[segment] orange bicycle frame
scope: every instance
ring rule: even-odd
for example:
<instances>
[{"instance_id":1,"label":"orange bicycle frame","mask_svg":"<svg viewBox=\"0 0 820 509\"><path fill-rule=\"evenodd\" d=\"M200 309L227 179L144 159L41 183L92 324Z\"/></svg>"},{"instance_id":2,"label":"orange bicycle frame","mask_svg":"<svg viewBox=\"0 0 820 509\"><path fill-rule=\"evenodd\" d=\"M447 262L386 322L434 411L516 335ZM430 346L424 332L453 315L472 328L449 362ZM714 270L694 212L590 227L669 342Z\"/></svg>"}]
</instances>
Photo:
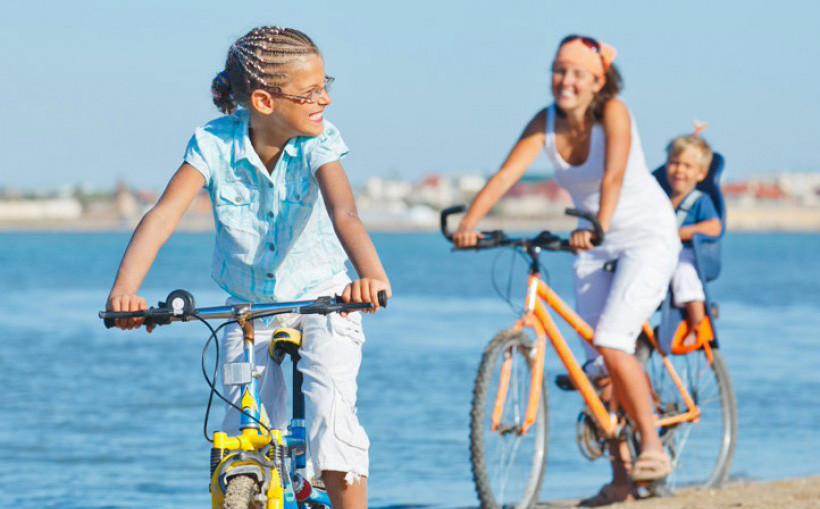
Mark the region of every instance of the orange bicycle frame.
<instances>
[{"instance_id":1,"label":"orange bicycle frame","mask_svg":"<svg viewBox=\"0 0 820 509\"><path fill-rule=\"evenodd\" d=\"M546 350L546 339L549 339L559 358L564 365L571 380L578 389L597 423L608 437L615 437L619 431L617 413L608 411L593 385L576 359L549 312L548 307L553 309L587 341L592 343L593 329L544 282L537 273L531 273L528 279L525 313L517 320L514 326L517 331L525 327L531 328L536 336L535 356L532 367L527 409L521 431L525 433L535 420L544 373L544 365ZM645 322L643 329L651 344L662 357L665 368L669 372L687 407L685 411L678 414L659 418L656 425L664 426L686 421L698 420L700 411L666 355L659 347L651 327ZM512 356L508 355L502 361L500 378L492 415L492 429L496 430L499 425L504 404L508 393L511 370ZM706 345L707 355L711 358L710 346Z\"/></svg>"}]
</instances>

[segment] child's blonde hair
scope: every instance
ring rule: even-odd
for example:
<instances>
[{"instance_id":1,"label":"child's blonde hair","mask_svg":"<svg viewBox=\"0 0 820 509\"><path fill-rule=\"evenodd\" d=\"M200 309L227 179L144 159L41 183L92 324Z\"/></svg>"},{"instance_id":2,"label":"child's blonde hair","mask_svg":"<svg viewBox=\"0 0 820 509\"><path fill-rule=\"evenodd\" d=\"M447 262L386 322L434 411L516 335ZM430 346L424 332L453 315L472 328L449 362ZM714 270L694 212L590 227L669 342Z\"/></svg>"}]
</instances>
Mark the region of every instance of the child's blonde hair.
<instances>
[{"instance_id":1,"label":"child's blonde hair","mask_svg":"<svg viewBox=\"0 0 820 509\"><path fill-rule=\"evenodd\" d=\"M321 55L317 46L307 35L297 29L274 26L262 26L253 29L235 42L229 49L224 70L218 73L213 80L211 89L214 103L221 112L230 114L240 105L247 107L252 92L257 89L265 89L279 91L287 82L286 66L307 55Z\"/></svg>"},{"instance_id":2,"label":"child's blonde hair","mask_svg":"<svg viewBox=\"0 0 820 509\"><path fill-rule=\"evenodd\" d=\"M708 170L711 164L713 157L713 153L711 148L707 142L700 136L693 134L678 136L670 141L666 148L667 156L667 160L682 153L686 148L691 147L699 151L700 155L700 161L703 167Z\"/></svg>"}]
</instances>

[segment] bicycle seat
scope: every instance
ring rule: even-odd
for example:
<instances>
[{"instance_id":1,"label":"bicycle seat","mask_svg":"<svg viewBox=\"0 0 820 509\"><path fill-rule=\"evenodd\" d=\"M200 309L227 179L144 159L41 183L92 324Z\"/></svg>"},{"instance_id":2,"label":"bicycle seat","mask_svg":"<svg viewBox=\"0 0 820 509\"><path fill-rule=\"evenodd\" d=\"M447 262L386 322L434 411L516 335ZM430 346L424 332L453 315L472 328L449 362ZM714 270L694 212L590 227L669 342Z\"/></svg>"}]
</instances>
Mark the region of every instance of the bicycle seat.
<instances>
[{"instance_id":1,"label":"bicycle seat","mask_svg":"<svg viewBox=\"0 0 820 509\"><path fill-rule=\"evenodd\" d=\"M273 332L268 351L270 357L279 365L284 359L285 355L290 355L292 360L298 360L299 356L298 351L302 343L302 336L299 330L291 328L278 328Z\"/></svg>"}]
</instances>

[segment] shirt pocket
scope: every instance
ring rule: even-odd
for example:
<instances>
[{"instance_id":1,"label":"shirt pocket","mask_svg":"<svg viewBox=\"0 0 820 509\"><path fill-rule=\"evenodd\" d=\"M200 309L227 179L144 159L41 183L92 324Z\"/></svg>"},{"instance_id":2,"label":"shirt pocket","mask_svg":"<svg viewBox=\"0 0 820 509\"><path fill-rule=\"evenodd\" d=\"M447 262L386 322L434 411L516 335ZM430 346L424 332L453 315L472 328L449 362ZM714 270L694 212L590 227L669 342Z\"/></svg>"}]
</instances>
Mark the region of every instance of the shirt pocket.
<instances>
[{"instance_id":1,"label":"shirt pocket","mask_svg":"<svg viewBox=\"0 0 820 509\"><path fill-rule=\"evenodd\" d=\"M317 199L317 190L314 189L310 177L306 175L297 174L285 178L284 212L287 218L287 223L293 225L294 229L300 229L304 227L308 221L310 217Z\"/></svg>"},{"instance_id":2,"label":"shirt pocket","mask_svg":"<svg viewBox=\"0 0 820 509\"><path fill-rule=\"evenodd\" d=\"M362 344L365 340L362 325L362 316L361 312L352 312L344 317L337 313L330 314L329 317L331 328L335 336L345 338L351 341L355 344Z\"/></svg>"},{"instance_id":3,"label":"shirt pocket","mask_svg":"<svg viewBox=\"0 0 820 509\"><path fill-rule=\"evenodd\" d=\"M220 188L216 194L216 199L214 205L216 215L221 224L231 230L237 230L245 232L256 232L255 223L256 223L255 210L258 205L254 200L254 193L247 187L243 185L235 186L224 186Z\"/></svg>"}]
</instances>

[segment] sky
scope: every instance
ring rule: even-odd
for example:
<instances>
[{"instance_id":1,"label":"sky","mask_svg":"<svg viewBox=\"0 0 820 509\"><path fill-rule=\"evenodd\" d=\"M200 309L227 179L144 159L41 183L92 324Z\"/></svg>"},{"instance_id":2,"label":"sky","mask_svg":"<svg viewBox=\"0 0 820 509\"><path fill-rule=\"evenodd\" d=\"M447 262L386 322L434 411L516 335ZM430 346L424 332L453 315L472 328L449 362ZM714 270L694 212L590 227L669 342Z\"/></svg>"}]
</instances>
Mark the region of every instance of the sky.
<instances>
[{"instance_id":1,"label":"sky","mask_svg":"<svg viewBox=\"0 0 820 509\"><path fill-rule=\"evenodd\" d=\"M691 132L694 118L709 122L704 137L727 158L727 181L783 171L820 171L820 34L816 27L820 3L807 1L584 2L451 0L377 1L156 1L30 1L5 4L0 22L0 188L43 190L81 185L105 190L121 179L135 187L161 189L179 165L192 130L219 115L210 98L210 81L222 68L229 44L256 25L271 24L296 27L309 34L324 52L327 73L337 78L325 117L337 125L352 152L343 162L354 184L376 175L414 180L430 172L488 174L499 166L531 115L551 101L548 70L559 39L570 33L588 34L614 45L625 86L622 96L634 114L650 168L663 163L665 143L673 136ZM543 155L532 166L537 170L550 168Z\"/></svg>"}]
</instances>

